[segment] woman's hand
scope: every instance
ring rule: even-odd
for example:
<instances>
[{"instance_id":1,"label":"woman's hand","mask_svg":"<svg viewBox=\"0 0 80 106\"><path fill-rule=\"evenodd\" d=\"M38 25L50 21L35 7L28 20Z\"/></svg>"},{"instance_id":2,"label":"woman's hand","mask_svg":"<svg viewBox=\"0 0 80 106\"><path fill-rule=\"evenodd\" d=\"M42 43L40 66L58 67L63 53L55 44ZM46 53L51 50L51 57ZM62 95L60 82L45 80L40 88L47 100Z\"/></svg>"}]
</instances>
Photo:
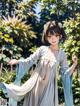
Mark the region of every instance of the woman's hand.
<instances>
[{"instance_id":1,"label":"woman's hand","mask_svg":"<svg viewBox=\"0 0 80 106\"><path fill-rule=\"evenodd\" d=\"M78 62L78 59L76 55L72 55L72 58L73 64L77 66Z\"/></svg>"},{"instance_id":2,"label":"woman's hand","mask_svg":"<svg viewBox=\"0 0 80 106\"><path fill-rule=\"evenodd\" d=\"M78 59L76 55L72 55L72 59L73 63L71 67L70 68L70 73L71 75L75 72L77 64L78 64Z\"/></svg>"},{"instance_id":3,"label":"woman's hand","mask_svg":"<svg viewBox=\"0 0 80 106\"><path fill-rule=\"evenodd\" d=\"M13 59L8 62L9 65L14 65L19 63L19 60Z\"/></svg>"}]
</instances>

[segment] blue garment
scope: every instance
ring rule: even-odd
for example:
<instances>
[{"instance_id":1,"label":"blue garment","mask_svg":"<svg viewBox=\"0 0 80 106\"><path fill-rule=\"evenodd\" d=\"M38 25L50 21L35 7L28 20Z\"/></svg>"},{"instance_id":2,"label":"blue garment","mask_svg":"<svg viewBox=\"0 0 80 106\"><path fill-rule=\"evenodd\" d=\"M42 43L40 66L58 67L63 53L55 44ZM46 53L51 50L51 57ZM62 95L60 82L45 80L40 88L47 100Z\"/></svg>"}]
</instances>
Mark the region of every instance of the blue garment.
<instances>
[{"instance_id":1,"label":"blue garment","mask_svg":"<svg viewBox=\"0 0 80 106\"><path fill-rule=\"evenodd\" d=\"M62 75L62 81L64 90L65 102L65 106L73 106L73 101L72 88L72 80L70 75L68 74L70 73L64 73L66 74Z\"/></svg>"}]
</instances>

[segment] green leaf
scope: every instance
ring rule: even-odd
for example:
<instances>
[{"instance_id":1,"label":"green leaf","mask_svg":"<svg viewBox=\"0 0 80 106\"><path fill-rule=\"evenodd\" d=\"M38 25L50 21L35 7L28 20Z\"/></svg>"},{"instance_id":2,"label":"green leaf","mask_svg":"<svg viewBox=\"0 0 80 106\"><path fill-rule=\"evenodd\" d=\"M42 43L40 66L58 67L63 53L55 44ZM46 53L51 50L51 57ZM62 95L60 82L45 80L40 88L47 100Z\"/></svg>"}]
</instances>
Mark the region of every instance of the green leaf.
<instances>
[{"instance_id":1,"label":"green leaf","mask_svg":"<svg viewBox=\"0 0 80 106\"><path fill-rule=\"evenodd\" d=\"M6 62L9 62L10 60L11 59L7 57L7 58L2 59Z\"/></svg>"},{"instance_id":2,"label":"green leaf","mask_svg":"<svg viewBox=\"0 0 80 106\"><path fill-rule=\"evenodd\" d=\"M4 34L4 37L9 38L11 36L8 34Z\"/></svg>"}]
</instances>

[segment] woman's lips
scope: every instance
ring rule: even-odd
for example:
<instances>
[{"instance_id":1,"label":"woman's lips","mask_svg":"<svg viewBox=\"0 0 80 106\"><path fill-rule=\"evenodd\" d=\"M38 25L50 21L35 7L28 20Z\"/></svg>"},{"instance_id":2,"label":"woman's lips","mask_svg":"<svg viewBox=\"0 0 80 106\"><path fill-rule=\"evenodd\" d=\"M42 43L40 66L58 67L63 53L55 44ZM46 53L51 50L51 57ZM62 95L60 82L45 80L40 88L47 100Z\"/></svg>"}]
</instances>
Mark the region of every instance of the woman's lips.
<instances>
[{"instance_id":1,"label":"woman's lips","mask_svg":"<svg viewBox=\"0 0 80 106\"><path fill-rule=\"evenodd\" d=\"M56 41L55 41L51 43L56 43Z\"/></svg>"}]
</instances>

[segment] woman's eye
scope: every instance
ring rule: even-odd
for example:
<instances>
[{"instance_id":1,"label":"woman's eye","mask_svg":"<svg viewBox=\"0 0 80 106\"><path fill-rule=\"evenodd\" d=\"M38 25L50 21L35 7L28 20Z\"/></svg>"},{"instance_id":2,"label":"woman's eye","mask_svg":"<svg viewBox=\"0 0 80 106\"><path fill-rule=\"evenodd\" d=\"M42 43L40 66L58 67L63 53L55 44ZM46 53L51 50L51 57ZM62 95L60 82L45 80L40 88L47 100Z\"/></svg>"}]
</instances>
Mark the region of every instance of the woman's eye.
<instances>
[{"instance_id":1,"label":"woman's eye","mask_svg":"<svg viewBox=\"0 0 80 106\"><path fill-rule=\"evenodd\" d=\"M51 36L48 36L49 39Z\"/></svg>"},{"instance_id":2,"label":"woman's eye","mask_svg":"<svg viewBox=\"0 0 80 106\"><path fill-rule=\"evenodd\" d=\"M60 36L56 34L55 36L57 37Z\"/></svg>"}]
</instances>

